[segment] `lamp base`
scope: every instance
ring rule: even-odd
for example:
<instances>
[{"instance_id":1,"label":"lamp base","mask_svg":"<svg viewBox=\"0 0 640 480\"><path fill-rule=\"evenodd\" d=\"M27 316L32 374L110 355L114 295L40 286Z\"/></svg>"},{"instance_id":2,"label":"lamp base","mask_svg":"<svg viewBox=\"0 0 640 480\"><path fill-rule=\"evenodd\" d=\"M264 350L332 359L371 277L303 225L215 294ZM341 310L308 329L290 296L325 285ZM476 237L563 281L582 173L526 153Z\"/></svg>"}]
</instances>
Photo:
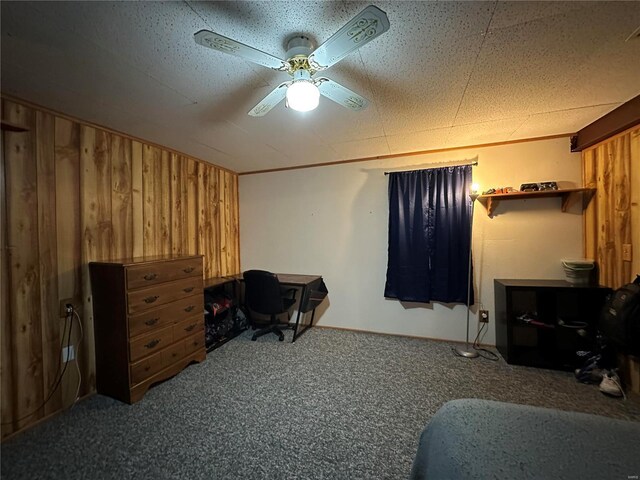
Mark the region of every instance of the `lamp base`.
<instances>
[{"instance_id":1,"label":"lamp base","mask_svg":"<svg viewBox=\"0 0 640 480\"><path fill-rule=\"evenodd\" d=\"M479 356L479 355L476 351L466 350L459 347L455 347L454 350L455 354L462 357L469 358L475 358Z\"/></svg>"}]
</instances>

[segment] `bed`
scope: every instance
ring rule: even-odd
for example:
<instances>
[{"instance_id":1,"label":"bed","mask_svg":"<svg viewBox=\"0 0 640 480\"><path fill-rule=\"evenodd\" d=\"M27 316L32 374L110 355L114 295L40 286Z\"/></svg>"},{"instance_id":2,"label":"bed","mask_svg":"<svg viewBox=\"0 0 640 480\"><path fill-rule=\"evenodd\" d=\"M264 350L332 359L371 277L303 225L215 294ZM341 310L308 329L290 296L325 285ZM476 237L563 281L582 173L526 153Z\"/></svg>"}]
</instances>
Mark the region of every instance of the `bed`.
<instances>
[{"instance_id":1,"label":"bed","mask_svg":"<svg viewBox=\"0 0 640 480\"><path fill-rule=\"evenodd\" d=\"M587 414L475 399L462 399L448 402L438 410L422 433L410 476L411 480L428 479L622 479L638 479L640 474L640 423Z\"/></svg>"}]
</instances>

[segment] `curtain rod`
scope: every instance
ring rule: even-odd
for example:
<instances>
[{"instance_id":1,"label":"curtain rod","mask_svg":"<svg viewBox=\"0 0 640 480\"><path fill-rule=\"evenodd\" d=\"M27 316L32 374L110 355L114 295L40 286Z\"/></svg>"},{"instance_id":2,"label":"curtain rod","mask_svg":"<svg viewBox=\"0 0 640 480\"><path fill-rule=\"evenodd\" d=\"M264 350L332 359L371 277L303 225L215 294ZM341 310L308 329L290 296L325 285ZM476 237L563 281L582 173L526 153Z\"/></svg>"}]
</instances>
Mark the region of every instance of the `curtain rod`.
<instances>
[{"instance_id":1,"label":"curtain rod","mask_svg":"<svg viewBox=\"0 0 640 480\"><path fill-rule=\"evenodd\" d=\"M463 163L459 163L454 161L450 162L437 162L425 164L421 167L408 170L390 172L385 170L384 175L387 175L391 173L403 173L420 170L429 168L421 168L427 165L439 165L462 166L468 166L466 165L475 166L479 165L476 159L475 161ZM439 168L437 167L431 167L434 168Z\"/></svg>"}]
</instances>

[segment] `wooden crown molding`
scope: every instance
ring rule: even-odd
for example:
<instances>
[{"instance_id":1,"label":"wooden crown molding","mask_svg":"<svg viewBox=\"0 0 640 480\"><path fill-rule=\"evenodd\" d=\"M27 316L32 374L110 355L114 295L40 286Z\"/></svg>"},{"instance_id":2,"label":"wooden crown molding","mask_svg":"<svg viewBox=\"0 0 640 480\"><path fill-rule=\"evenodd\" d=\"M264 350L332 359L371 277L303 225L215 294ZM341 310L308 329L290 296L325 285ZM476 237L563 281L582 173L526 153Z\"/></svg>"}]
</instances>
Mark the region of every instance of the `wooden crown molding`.
<instances>
[{"instance_id":1,"label":"wooden crown molding","mask_svg":"<svg viewBox=\"0 0 640 480\"><path fill-rule=\"evenodd\" d=\"M359 158L311 164L260 170L244 172L239 172L238 175L246 175L266 173L310 168L346 164L360 162L406 157L437 153L476 148L481 148L523 143L537 141L572 137L571 133L560 134L522 139L512 140L482 144L469 145L418 151L413 151Z\"/></svg>"}]
</instances>

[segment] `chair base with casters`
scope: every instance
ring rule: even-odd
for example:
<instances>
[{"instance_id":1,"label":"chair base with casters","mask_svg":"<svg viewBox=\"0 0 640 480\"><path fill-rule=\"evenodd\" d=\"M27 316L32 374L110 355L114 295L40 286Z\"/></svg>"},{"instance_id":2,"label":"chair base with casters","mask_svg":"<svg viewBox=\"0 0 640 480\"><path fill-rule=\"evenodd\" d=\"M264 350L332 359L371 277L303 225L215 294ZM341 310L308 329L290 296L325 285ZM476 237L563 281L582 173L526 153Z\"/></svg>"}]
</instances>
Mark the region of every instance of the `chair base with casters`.
<instances>
[{"instance_id":1,"label":"chair base with casters","mask_svg":"<svg viewBox=\"0 0 640 480\"><path fill-rule=\"evenodd\" d=\"M267 326L256 331L250 340L255 341L260 337L266 334L273 333L277 335L279 341L284 341L284 334L281 329L291 329L292 327L288 324L281 324L277 323L277 320L274 314L271 319L271 324Z\"/></svg>"}]
</instances>

